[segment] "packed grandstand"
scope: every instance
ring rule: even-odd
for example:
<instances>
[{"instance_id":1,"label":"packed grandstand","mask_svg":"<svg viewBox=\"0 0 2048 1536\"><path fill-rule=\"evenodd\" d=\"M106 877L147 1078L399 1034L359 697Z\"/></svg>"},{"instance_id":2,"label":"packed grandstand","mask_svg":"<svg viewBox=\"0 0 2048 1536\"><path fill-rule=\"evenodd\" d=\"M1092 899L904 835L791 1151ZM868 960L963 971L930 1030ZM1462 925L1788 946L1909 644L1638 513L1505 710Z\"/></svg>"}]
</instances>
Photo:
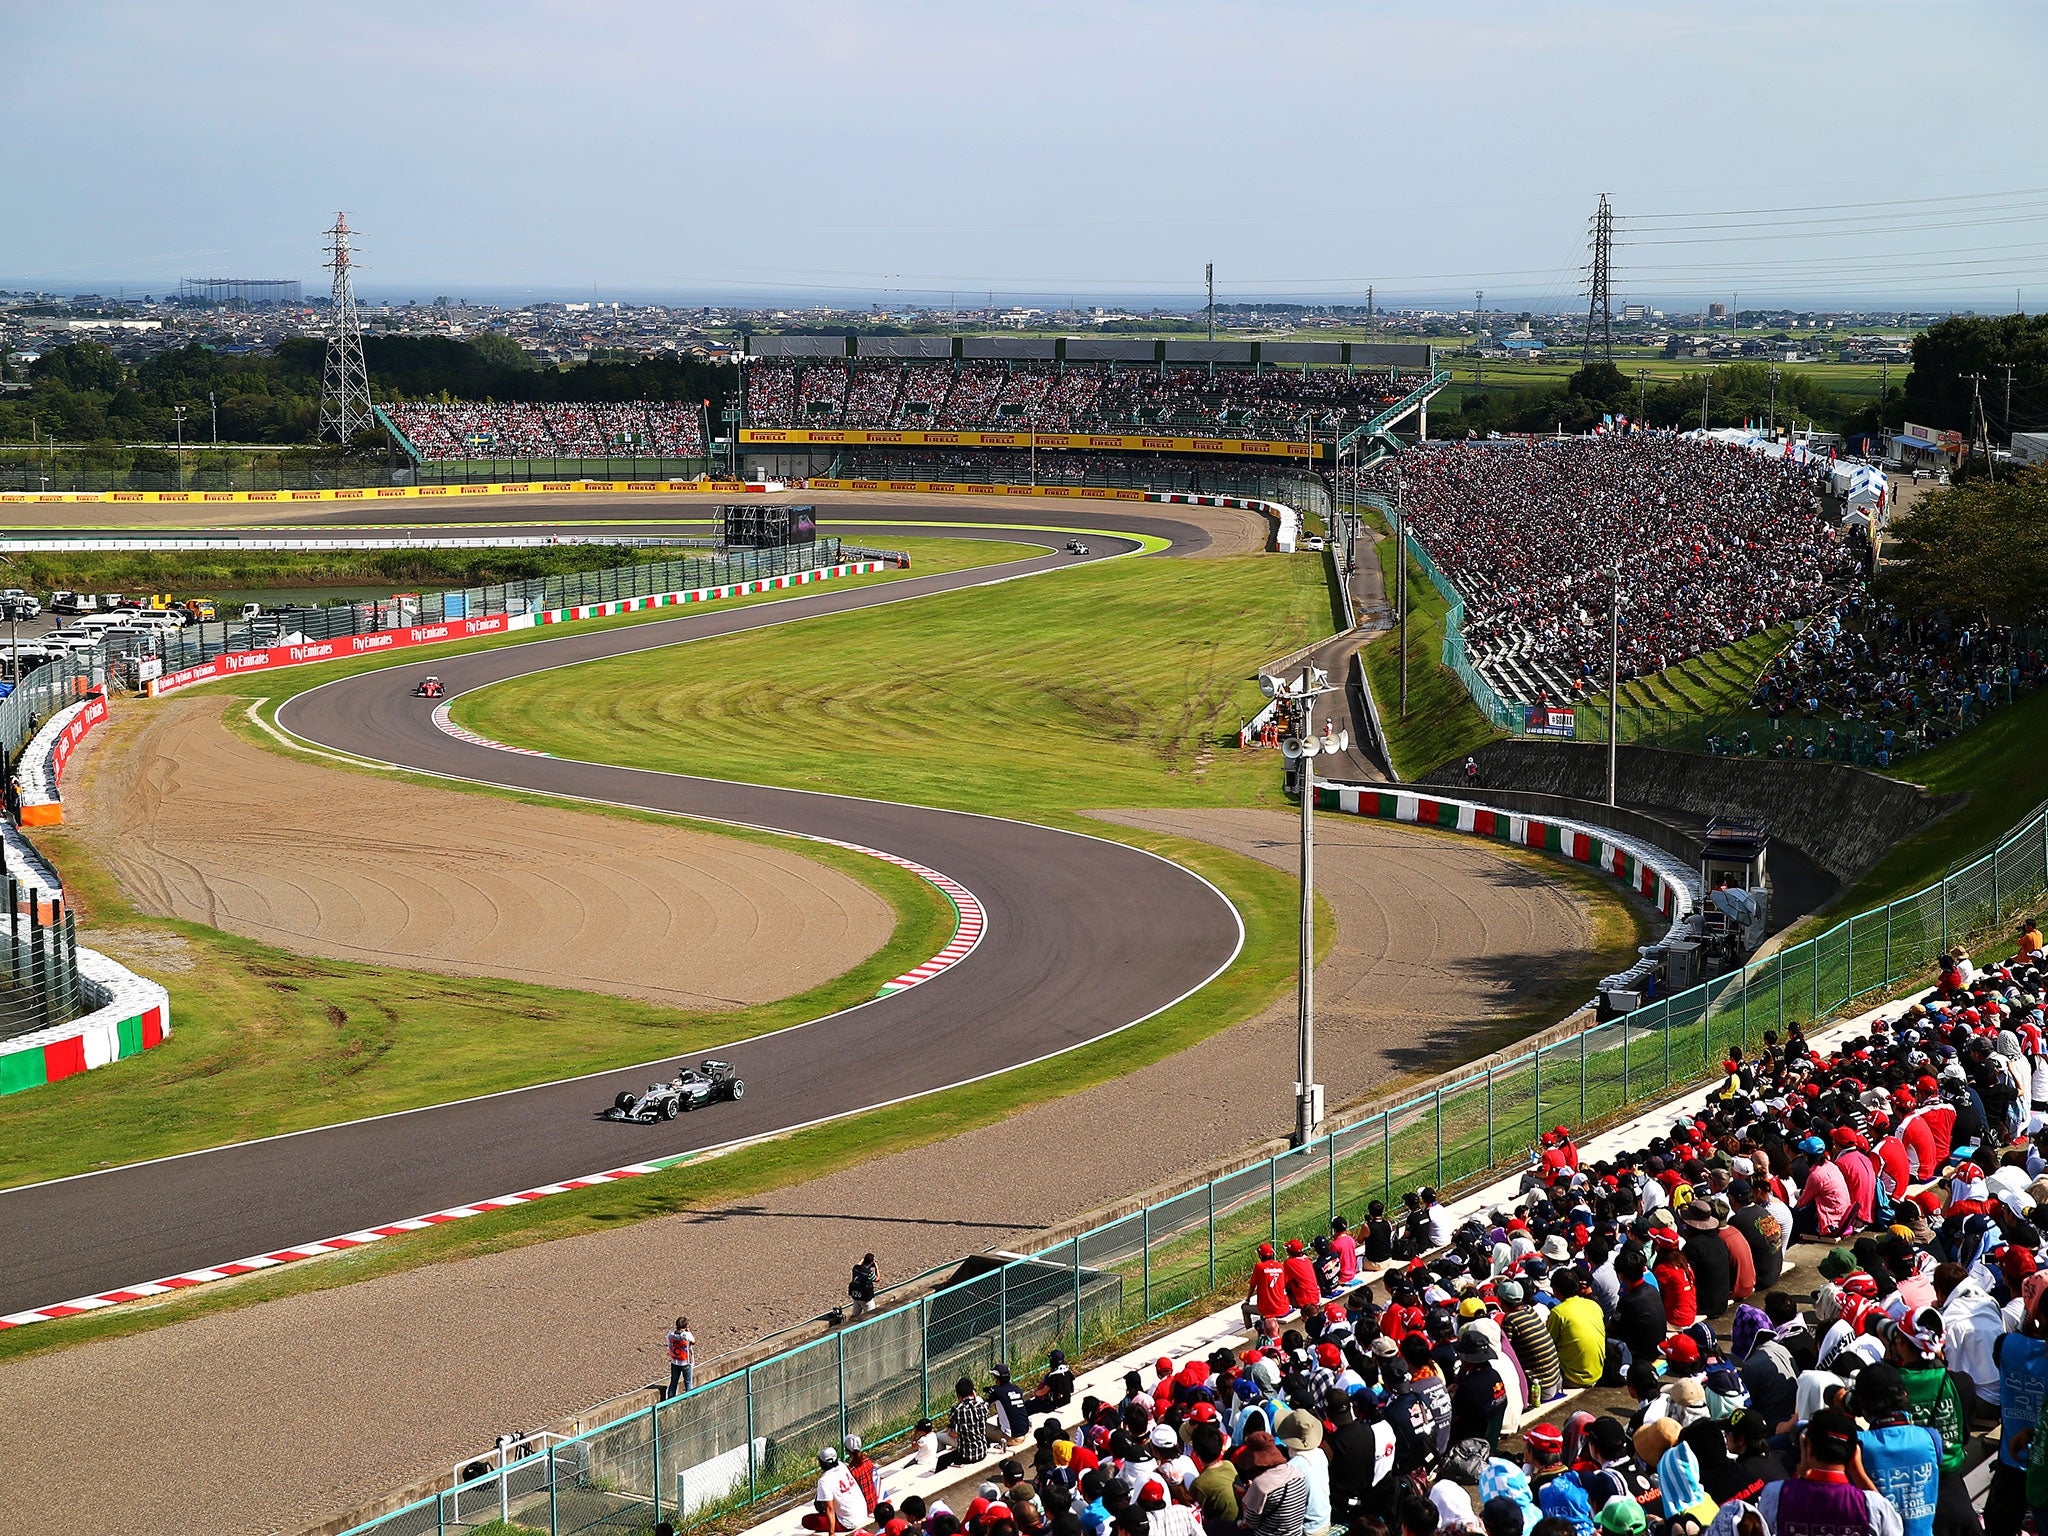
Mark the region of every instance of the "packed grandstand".
<instances>
[{"instance_id":1,"label":"packed grandstand","mask_svg":"<svg viewBox=\"0 0 2048 1536\"><path fill-rule=\"evenodd\" d=\"M756 428L990 430L1056 432L1120 432L1173 429L1193 433L1294 438L1356 427L1403 399L1429 376L1425 373L1331 367L1220 368L1207 365L1142 365L1082 362L902 360L792 361L763 359L745 368L745 425Z\"/></svg>"},{"instance_id":2,"label":"packed grandstand","mask_svg":"<svg viewBox=\"0 0 2048 1536\"><path fill-rule=\"evenodd\" d=\"M1640 433L1561 440L1426 443L1381 470L1380 489L1400 492L1408 525L1464 599L1467 656L1504 696L1533 702L1605 691L1609 661L1609 613L1617 569L1621 579L1620 676L1629 680L1825 609L1851 591L1866 567L1864 548L1821 515L1821 468L1699 438Z\"/></svg>"},{"instance_id":3,"label":"packed grandstand","mask_svg":"<svg viewBox=\"0 0 2048 1536\"><path fill-rule=\"evenodd\" d=\"M702 408L693 403L633 401L590 403L395 403L384 408L387 417L425 461L452 461L497 458L701 457L707 449Z\"/></svg>"}]
</instances>

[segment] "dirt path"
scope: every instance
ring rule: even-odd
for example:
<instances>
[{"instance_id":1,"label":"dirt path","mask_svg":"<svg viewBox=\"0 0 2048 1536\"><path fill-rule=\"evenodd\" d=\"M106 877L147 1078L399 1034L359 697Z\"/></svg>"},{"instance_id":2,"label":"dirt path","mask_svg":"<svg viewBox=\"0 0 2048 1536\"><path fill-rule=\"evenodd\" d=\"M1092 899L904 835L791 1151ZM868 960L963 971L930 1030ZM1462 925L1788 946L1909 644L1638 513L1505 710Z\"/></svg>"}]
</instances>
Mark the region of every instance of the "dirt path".
<instances>
[{"instance_id":1,"label":"dirt path","mask_svg":"<svg viewBox=\"0 0 2048 1536\"><path fill-rule=\"evenodd\" d=\"M103 861L138 907L154 915L192 920L304 953L462 975L484 975L624 995L695 1010L732 1008L789 997L847 971L888 942L895 918L887 902L863 885L794 851L699 832L398 783L260 749L223 728L222 713L240 702L205 697L123 706L117 730L95 734L67 774L67 825Z\"/></svg>"},{"instance_id":2,"label":"dirt path","mask_svg":"<svg viewBox=\"0 0 2048 1536\"><path fill-rule=\"evenodd\" d=\"M1253 1144L1286 1123L1292 1077L1292 1008L1284 1002L1257 1019L1128 1076L947 1141L735 1204L301 1296L14 1364L0 1371L0 1420L16 1426L17 1497L0 1510L0 1532L123 1528L141 1506L161 1534L289 1531L471 1454L502 1430L545 1423L660 1373L661 1329L678 1310L689 1312L708 1356L814 1315L840 1298L851 1257L873 1248L892 1279L995 1246ZM1334 1105L1385 1089L1390 1074L1423 1069L1473 1025L1529 1005L1521 980L1576 963L1589 923L1585 899L1479 843L1334 817L1319 825L1319 881L1338 917L1337 951L1320 969L1319 1065ZM1120 812L1116 819L1200 837L1291 868L1293 820L1280 812ZM175 1399L180 1411L167 1429L161 1405Z\"/></svg>"}]
</instances>

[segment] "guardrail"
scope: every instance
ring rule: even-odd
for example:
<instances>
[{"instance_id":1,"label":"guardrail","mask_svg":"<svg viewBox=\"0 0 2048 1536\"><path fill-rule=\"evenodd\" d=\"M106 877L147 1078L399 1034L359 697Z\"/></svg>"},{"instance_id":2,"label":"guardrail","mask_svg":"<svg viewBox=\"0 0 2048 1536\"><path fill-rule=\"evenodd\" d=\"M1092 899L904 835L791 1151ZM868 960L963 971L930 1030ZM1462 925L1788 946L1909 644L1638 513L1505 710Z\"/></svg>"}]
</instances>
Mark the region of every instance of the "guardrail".
<instances>
[{"instance_id":1,"label":"guardrail","mask_svg":"<svg viewBox=\"0 0 2048 1536\"><path fill-rule=\"evenodd\" d=\"M1326 1230L1330 1217L1423 1185L1441 1190L1524 1154L1549 1122L1585 1126L1717 1071L1725 1049L1791 1023L1813 1025L1855 1001L1924 973L1954 938L1993 930L2048 889L2048 804L1926 890L1836 924L1816 938L1619 1019L1578 1029L1531 1051L1458 1069L1394 1107L1358 1113L1317 1140L1182 1189L1030 1255L991 1255L987 1272L732 1373L555 1446L506 1506L522 1525L562 1536L608 1521L687 1522L729 1512L814 1476L816 1449L856 1432L874 1447L950 1399L949 1382L1058 1346L1077 1358L1109 1340L1244 1285L1256 1243ZM436 1536L457 1528L446 1491L355 1527L349 1536Z\"/></svg>"}]
</instances>

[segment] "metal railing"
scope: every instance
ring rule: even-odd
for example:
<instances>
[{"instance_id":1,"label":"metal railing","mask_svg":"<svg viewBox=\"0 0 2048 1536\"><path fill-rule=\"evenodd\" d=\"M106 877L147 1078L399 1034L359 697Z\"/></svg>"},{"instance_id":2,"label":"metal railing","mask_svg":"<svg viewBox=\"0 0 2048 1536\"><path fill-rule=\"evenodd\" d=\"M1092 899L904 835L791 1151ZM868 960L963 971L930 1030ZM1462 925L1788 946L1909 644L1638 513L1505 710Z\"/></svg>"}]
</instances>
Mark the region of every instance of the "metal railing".
<instances>
[{"instance_id":1,"label":"metal railing","mask_svg":"<svg viewBox=\"0 0 2048 1536\"><path fill-rule=\"evenodd\" d=\"M116 633L101 650L91 652L103 678L108 667L123 681L135 682L137 661L152 657L169 673L227 653L371 634L410 626L595 605L670 592L728 585L841 563L841 541L831 538L777 549L735 549L721 554L645 563L424 594L402 594L386 599L310 607L284 606L249 618L192 623L173 633ZM28 673L27 684L35 684L49 669Z\"/></svg>"},{"instance_id":2,"label":"metal railing","mask_svg":"<svg viewBox=\"0 0 2048 1536\"><path fill-rule=\"evenodd\" d=\"M1158 465L1074 465L1080 454L1065 454L1061 460L1051 459L1050 451L1042 452L1034 475L1026 451L1017 450L1003 460L927 458L910 453L846 451L840 478L937 482L958 484L1070 486L1231 495L1282 501L1306 514L1327 515L1329 493L1320 475L1299 471L1250 472L1164 459Z\"/></svg>"},{"instance_id":3,"label":"metal railing","mask_svg":"<svg viewBox=\"0 0 2048 1536\"><path fill-rule=\"evenodd\" d=\"M574 1437L499 1477L518 1479L502 1491L438 1494L356 1527L350 1536L421 1536L472 1529L473 1511L560 1536L600 1529L638 1531L663 1518L680 1524L726 1513L815 1476L815 1450L856 1432L873 1448L952 1402L956 1377L984 1385L995 1362L1032 1362L1056 1346L1079 1358L1179 1311L1242 1291L1257 1243L1326 1231L1329 1219L1423 1186L1446 1189L1521 1158L1550 1123L1586 1127L1718 1070L1727 1048L1796 1022L1810 1027L1857 1000L1924 974L1954 939L1994 931L2048 890L2048 804L1938 883L1725 976L1527 1053L1454 1072L1427 1092L1026 1257L992 1256L989 1271L708 1382L687 1393Z\"/></svg>"}]
</instances>

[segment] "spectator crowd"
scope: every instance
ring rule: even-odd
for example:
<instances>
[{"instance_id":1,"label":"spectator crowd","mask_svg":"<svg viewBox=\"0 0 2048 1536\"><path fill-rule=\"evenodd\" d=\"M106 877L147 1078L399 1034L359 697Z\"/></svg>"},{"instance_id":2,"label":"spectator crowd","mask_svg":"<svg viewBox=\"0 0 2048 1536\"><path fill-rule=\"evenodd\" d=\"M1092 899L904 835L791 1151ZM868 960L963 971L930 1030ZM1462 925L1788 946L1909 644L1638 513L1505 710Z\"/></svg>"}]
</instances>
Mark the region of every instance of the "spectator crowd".
<instances>
[{"instance_id":1,"label":"spectator crowd","mask_svg":"<svg viewBox=\"0 0 2048 1536\"><path fill-rule=\"evenodd\" d=\"M1884 767L1896 756L1938 744L2048 679L2048 656L2013 629L1943 614L1915 619L1860 588L1801 634L1760 676L1752 703L1775 722L1839 722L1868 725L1876 731L1875 763Z\"/></svg>"},{"instance_id":2,"label":"spectator crowd","mask_svg":"<svg viewBox=\"0 0 2048 1536\"><path fill-rule=\"evenodd\" d=\"M1472 663L1508 698L1569 697L1606 690L1610 604L1620 570L1620 676L1626 681L1826 608L1848 592L1863 570L1860 550L1820 514L1818 494L1824 469L1702 440L1658 433L1532 442L1521 440L1426 444L1397 460L1408 524L1465 601L1465 643ZM1392 466L1382 470L1380 490L1396 491Z\"/></svg>"},{"instance_id":3,"label":"spectator crowd","mask_svg":"<svg viewBox=\"0 0 2048 1536\"><path fill-rule=\"evenodd\" d=\"M1425 376L1334 367L1219 368L1075 362L966 361L753 362L745 371L745 422L750 427L803 427L1128 433L1170 431L1186 435L1228 435L1291 439L1351 429L1407 395Z\"/></svg>"},{"instance_id":4,"label":"spectator crowd","mask_svg":"<svg viewBox=\"0 0 2048 1536\"><path fill-rule=\"evenodd\" d=\"M402 403L385 406L386 415L427 461L509 458L697 457L705 454L704 424L700 406L688 403L635 401L584 403Z\"/></svg>"},{"instance_id":5,"label":"spectator crowd","mask_svg":"<svg viewBox=\"0 0 2048 1536\"><path fill-rule=\"evenodd\" d=\"M1427 1188L1256 1253L1242 1310L1249 1343L1129 1372L1117 1390L1084 1395L1059 1351L1029 1391L999 1365L986 1385L962 1377L947 1417L918 1425L911 1471L982 1474L971 1498L893 1497L856 1439L824 1453L809 1528L912 1536L1634 1536L2008 1536L2048 1530L2048 1436L2037 1432L2048 1375L2048 1272L2039 1268L2048 1168L2035 1142L2048 1118L2047 955L2027 922L2014 960L1980 971L1962 950L1943 957L1930 995L1823 1052L1792 1025L1751 1054L1732 1048L1702 1109L1675 1114L1625 1154L1587 1157L1561 1127L1543 1136L1510 1200L1460 1221Z\"/></svg>"}]
</instances>

